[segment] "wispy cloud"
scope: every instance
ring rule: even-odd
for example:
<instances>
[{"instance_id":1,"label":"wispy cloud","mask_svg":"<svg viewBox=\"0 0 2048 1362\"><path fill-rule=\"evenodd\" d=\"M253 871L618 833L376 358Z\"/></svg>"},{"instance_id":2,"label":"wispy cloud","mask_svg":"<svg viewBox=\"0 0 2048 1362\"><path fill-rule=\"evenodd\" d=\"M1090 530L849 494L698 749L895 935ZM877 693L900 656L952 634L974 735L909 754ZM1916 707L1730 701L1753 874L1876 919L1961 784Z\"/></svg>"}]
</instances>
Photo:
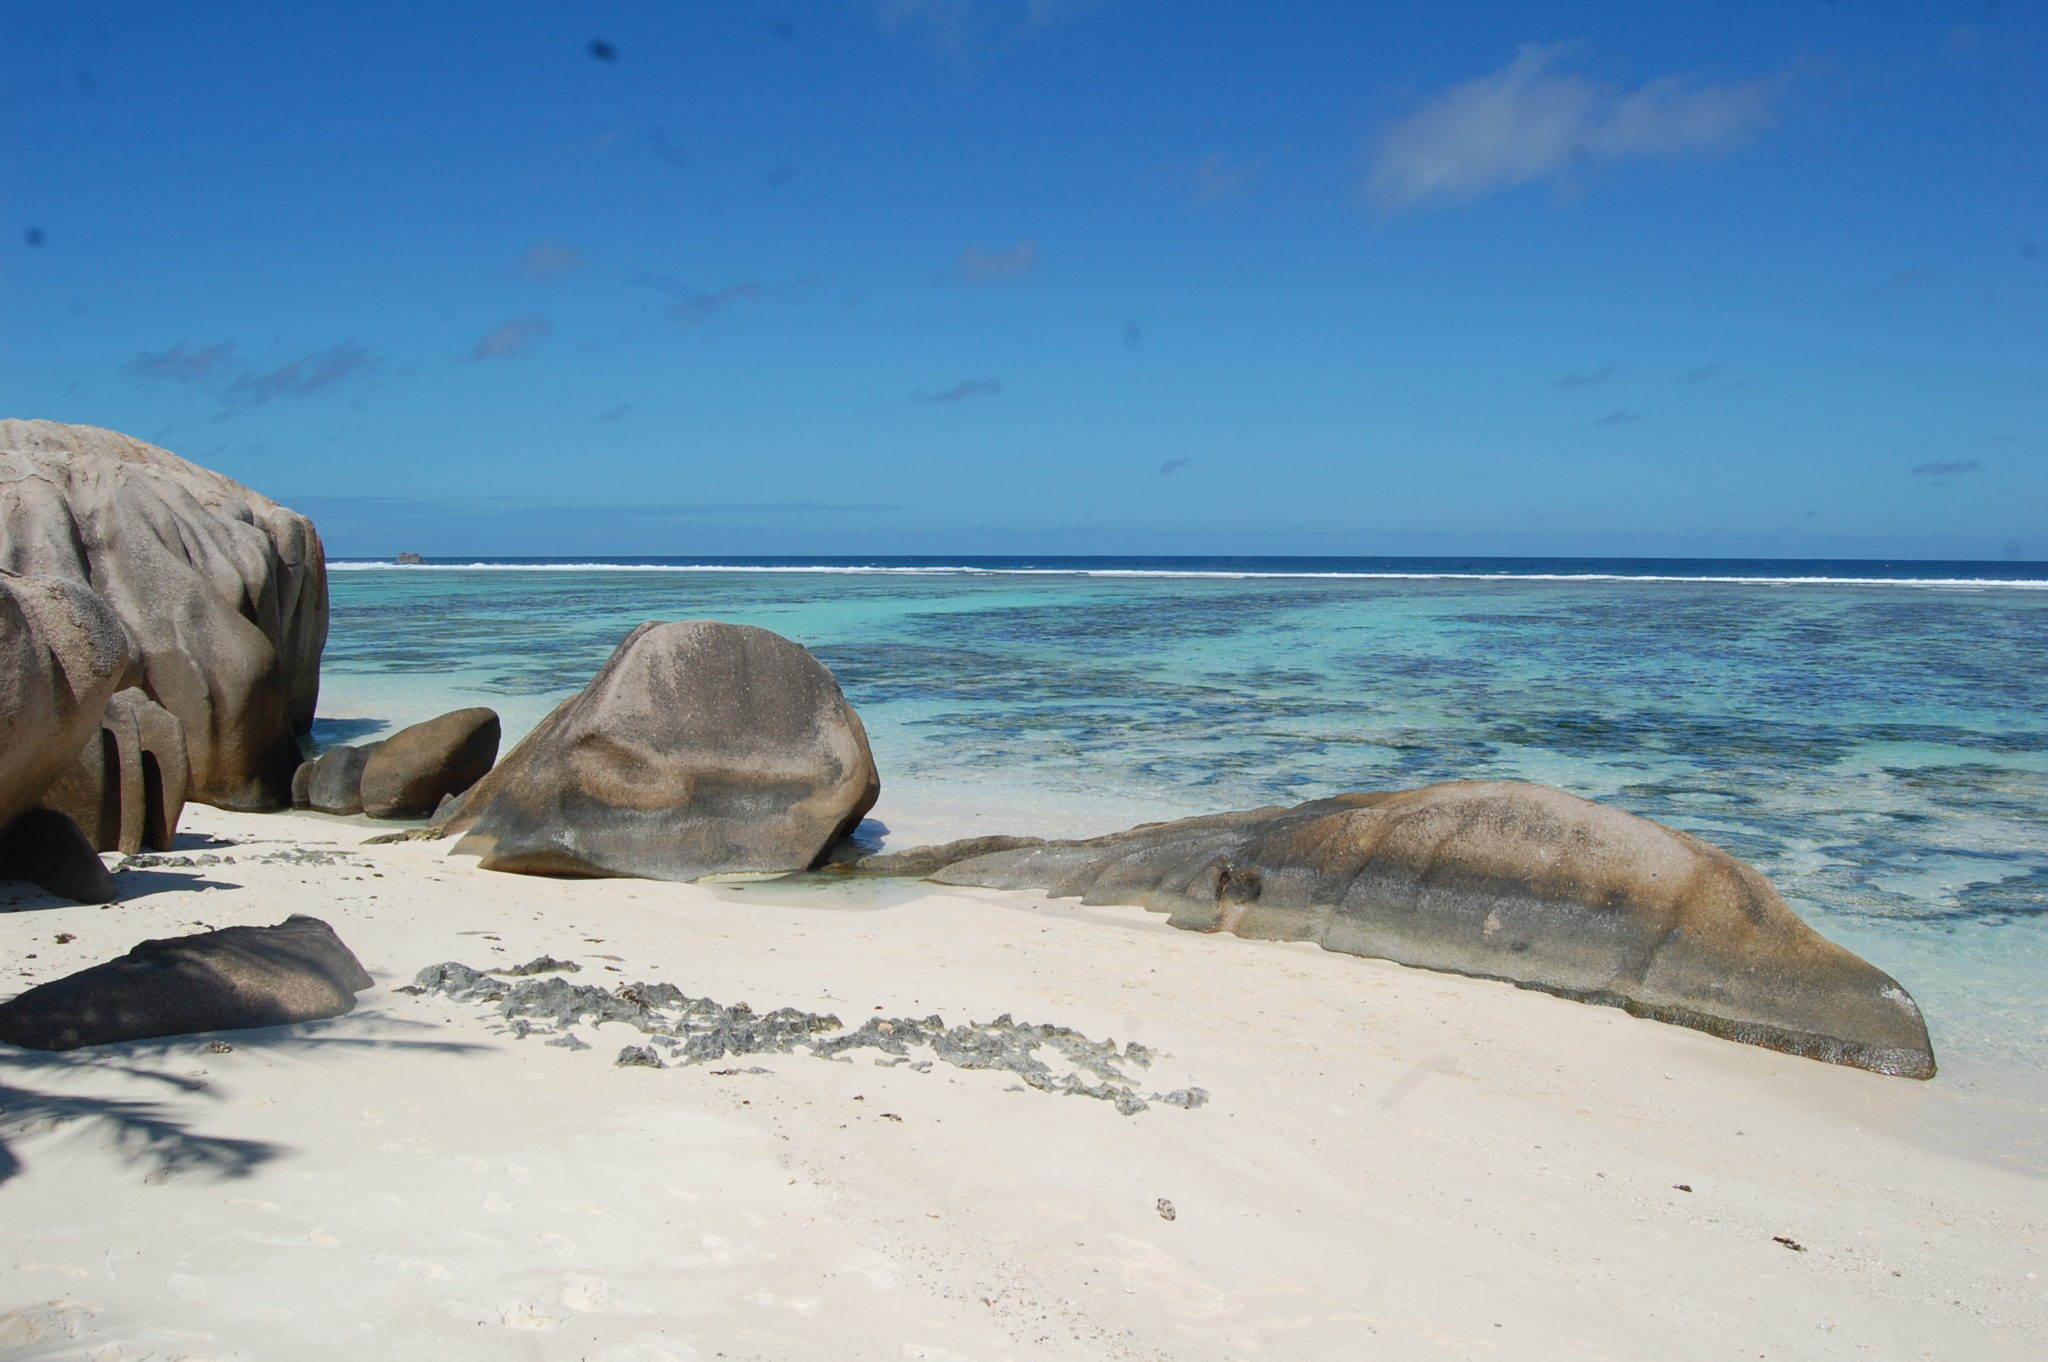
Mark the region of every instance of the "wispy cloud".
<instances>
[{"instance_id":1,"label":"wispy cloud","mask_svg":"<svg viewBox=\"0 0 2048 1362\"><path fill-rule=\"evenodd\" d=\"M1182 456L1164 460L1158 470L1158 474L1163 477L1170 475L1179 469L1188 466L1192 461L1191 457Z\"/></svg>"},{"instance_id":2,"label":"wispy cloud","mask_svg":"<svg viewBox=\"0 0 2048 1362\"><path fill-rule=\"evenodd\" d=\"M1898 294L1914 292L1931 286L1938 279L1934 272L1926 269L1914 268L1900 271L1881 284L1869 290L1867 297L1874 300L1881 300Z\"/></svg>"},{"instance_id":3,"label":"wispy cloud","mask_svg":"<svg viewBox=\"0 0 2048 1362\"><path fill-rule=\"evenodd\" d=\"M742 282L708 293L701 293L693 297L679 298L666 309L666 314L670 319L686 325L699 325L711 320L737 302L759 299L764 291L756 282Z\"/></svg>"},{"instance_id":4,"label":"wispy cloud","mask_svg":"<svg viewBox=\"0 0 2048 1362\"><path fill-rule=\"evenodd\" d=\"M1024 19L1028 26L1037 28L1050 27L1082 18L1106 7L1110 0L1024 0Z\"/></svg>"},{"instance_id":5,"label":"wispy cloud","mask_svg":"<svg viewBox=\"0 0 2048 1362\"><path fill-rule=\"evenodd\" d=\"M1038 243L1033 239L1024 239L1003 250L991 250L978 245L969 247L960 254L956 263L959 276L963 281L972 284L997 282L1022 276L1036 269L1041 261Z\"/></svg>"},{"instance_id":6,"label":"wispy cloud","mask_svg":"<svg viewBox=\"0 0 2048 1362\"><path fill-rule=\"evenodd\" d=\"M639 270L630 274L631 282L666 293L674 300L664 313L670 320L693 326L708 322L738 302L758 299L765 295L760 283L749 281L733 284L713 292L707 292L666 274L655 271Z\"/></svg>"},{"instance_id":7,"label":"wispy cloud","mask_svg":"<svg viewBox=\"0 0 2048 1362\"><path fill-rule=\"evenodd\" d=\"M1236 157L1218 149L1196 161L1173 159L1160 163L1148 178L1155 184L1175 193L1190 196L1199 203L1215 203L1251 189L1267 165L1269 157L1265 152L1247 157Z\"/></svg>"},{"instance_id":8,"label":"wispy cloud","mask_svg":"<svg viewBox=\"0 0 2048 1362\"><path fill-rule=\"evenodd\" d=\"M1593 423L1598 426L1618 426L1638 423L1645 419L1643 413L1622 409L1617 409Z\"/></svg>"},{"instance_id":9,"label":"wispy cloud","mask_svg":"<svg viewBox=\"0 0 2048 1362\"><path fill-rule=\"evenodd\" d=\"M122 373L147 382L172 382L202 385L223 376L236 367L234 342L222 342L195 350L187 350L182 342L164 351L139 353L122 367Z\"/></svg>"},{"instance_id":10,"label":"wispy cloud","mask_svg":"<svg viewBox=\"0 0 2048 1362\"><path fill-rule=\"evenodd\" d=\"M935 403L950 403L972 398L996 396L1002 392L1002 382L996 377L984 377L964 380L951 388L936 394L916 394L914 400Z\"/></svg>"},{"instance_id":11,"label":"wispy cloud","mask_svg":"<svg viewBox=\"0 0 2048 1362\"><path fill-rule=\"evenodd\" d=\"M1622 92L1601 88L1580 75L1560 68L1566 45L1525 45L1505 68L1452 87L1388 128L1381 138L1367 189L1377 205L1388 210L1461 202L1534 181L1556 177L1583 163L1725 152L1749 140L1771 119L1769 86L1761 81L1712 85L1677 76L1660 77Z\"/></svg>"},{"instance_id":12,"label":"wispy cloud","mask_svg":"<svg viewBox=\"0 0 2048 1362\"><path fill-rule=\"evenodd\" d=\"M242 373L228 385L224 395L231 405L241 407L259 407L280 399L304 399L324 392L354 375L370 370L376 363L375 357L364 347L353 341L346 341L324 350L313 352L289 361L266 373Z\"/></svg>"},{"instance_id":13,"label":"wispy cloud","mask_svg":"<svg viewBox=\"0 0 2048 1362\"><path fill-rule=\"evenodd\" d=\"M1562 376L1553 381L1552 386L1559 389L1577 389L1600 385L1610 381L1617 373L1617 367L1611 364L1597 370L1572 372Z\"/></svg>"},{"instance_id":14,"label":"wispy cloud","mask_svg":"<svg viewBox=\"0 0 2048 1362\"><path fill-rule=\"evenodd\" d=\"M1714 363L1687 370L1675 376L1672 381L1679 386L1696 386L1712 381L1721 375L1725 368L1724 364Z\"/></svg>"},{"instance_id":15,"label":"wispy cloud","mask_svg":"<svg viewBox=\"0 0 2048 1362\"><path fill-rule=\"evenodd\" d=\"M967 47L972 39L992 31L1026 33L1052 28L1087 15L1104 7L1108 0L873 0L873 8L884 29L919 28L940 49L958 53Z\"/></svg>"},{"instance_id":16,"label":"wispy cloud","mask_svg":"<svg viewBox=\"0 0 2048 1362\"><path fill-rule=\"evenodd\" d=\"M876 0L875 8L879 21L887 29L915 26L923 28L934 43L943 48L956 50L964 46L977 17L973 0Z\"/></svg>"},{"instance_id":17,"label":"wispy cloud","mask_svg":"<svg viewBox=\"0 0 2048 1362\"><path fill-rule=\"evenodd\" d=\"M632 404L624 403L597 414L597 419L601 422L609 422L621 419L632 410Z\"/></svg>"},{"instance_id":18,"label":"wispy cloud","mask_svg":"<svg viewBox=\"0 0 2048 1362\"><path fill-rule=\"evenodd\" d=\"M549 318L537 315L509 319L488 330L473 346L470 358L478 361L515 355L524 351L551 332L553 324Z\"/></svg>"},{"instance_id":19,"label":"wispy cloud","mask_svg":"<svg viewBox=\"0 0 2048 1362\"><path fill-rule=\"evenodd\" d=\"M1913 466L1911 472L1916 475L1929 476L1942 476L1962 474L1978 471L1982 465L1976 460L1962 460L1958 461L1938 461L1928 462Z\"/></svg>"},{"instance_id":20,"label":"wispy cloud","mask_svg":"<svg viewBox=\"0 0 2048 1362\"><path fill-rule=\"evenodd\" d=\"M648 132L650 143L656 155L669 164L678 168L687 168L689 161L688 155L671 141L662 125L654 124L649 127Z\"/></svg>"},{"instance_id":21,"label":"wispy cloud","mask_svg":"<svg viewBox=\"0 0 2048 1362\"><path fill-rule=\"evenodd\" d=\"M519 262L518 271L524 277L536 280L552 279L571 273L582 266L582 253L573 245L557 240L547 240L535 244L527 250Z\"/></svg>"}]
</instances>

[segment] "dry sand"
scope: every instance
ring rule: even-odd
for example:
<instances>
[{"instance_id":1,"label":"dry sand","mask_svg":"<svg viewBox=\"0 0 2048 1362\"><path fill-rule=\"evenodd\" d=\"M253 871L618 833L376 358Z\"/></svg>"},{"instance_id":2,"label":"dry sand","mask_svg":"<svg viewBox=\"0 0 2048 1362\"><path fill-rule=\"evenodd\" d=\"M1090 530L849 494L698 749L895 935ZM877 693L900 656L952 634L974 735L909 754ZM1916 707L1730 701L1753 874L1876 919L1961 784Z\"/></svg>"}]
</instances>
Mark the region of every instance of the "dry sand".
<instances>
[{"instance_id":1,"label":"dry sand","mask_svg":"<svg viewBox=\"0 0 2048 1362\"><path fill-rule=\"evenodd\" d=\"M1513 988L1283 945L1177 932L1144 911L913 884L690 886L631 881L557 882L483 872L434 841L359 847L376 827L311 815L248 816L191 808L180 845L233 863L125 870L120 905L62 905L15 885L1 889L0 952L22 987L118 954L138 940L307 912L329 920L379 981L351 1015L316 1025L155 1042L50 1057L0 1048L0 1141L20 1168L0 1186L0 1355L10 1359L773 1359L2038 1358L2048 1354L2048 1181L1991 1113L1926 1084L1824 1066ZM1200 1084L1210 1104L1121 1114L1106 1102L1026 1090L1008 1073L771 1055L660 1070L613 1065L636 1031L585 1027L589 1051L515 1039L484 1008L394 991L436 961L504 967L545 953L583 964L575 983L662 980L728 1004L981 1021L1006 1012L1156 1049L1145 1089Z\"/></svg>"}]
</instances>

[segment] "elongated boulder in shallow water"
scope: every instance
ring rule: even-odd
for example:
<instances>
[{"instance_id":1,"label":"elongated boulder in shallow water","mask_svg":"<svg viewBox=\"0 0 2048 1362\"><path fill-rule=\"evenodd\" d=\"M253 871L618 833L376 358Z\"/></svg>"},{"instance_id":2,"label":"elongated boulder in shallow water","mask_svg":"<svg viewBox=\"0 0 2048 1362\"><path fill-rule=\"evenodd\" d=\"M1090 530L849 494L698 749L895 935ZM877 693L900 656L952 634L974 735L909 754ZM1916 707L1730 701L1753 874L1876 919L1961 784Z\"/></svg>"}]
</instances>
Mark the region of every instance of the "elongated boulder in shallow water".
<instances>
[{"instance_id":1,"label":"elongated boulder in shallow water","mask_svg":"<svg viewBox=\"0 0 2048 1362\"><path fill-rule=\"evenodd\" d=\"M312 722L328 616L324 554L311 522L248 488L142 441L100 428L43 421L0 420L0 568L87 582L107 600L140 649L141 687L182 723L190 766L192 799L229 808L261 811L284 806L300 755L296 739Z\"/></svg>"},{"instance_id":2,"label":"elongated boulder in shallow water","mask_svg":"<svg viewBox=\"0 0 2048 1362\"><path fill-rule=\"evenodd\" d=\"M0 1005L0 1040L27 1048L53 1051L133 1040L317 1020L350 1012L357 994L375 983L324 920L295 914L276 926L239 926L180 937L144 941L120 957L30 989Z\"/></svg>"},{"instance_id":3,"label":"elongated boulder in shallow water","mask_svg":"<svg viewBox=\"0 0 2048 1362\"><path fill-rule=\"evenodd\" d=\"M835 841L855 827L877 798L880 785L863 726L828 669L797 643L756 627L698 620L639 625L586 688L552 712L440 821L448 831L468 833L453 850L480 856L483 868L543 874L687 880L718 873L799 871L822 861Z\"/></svg>"},{"instance_id":4,"label":"elongated boulder in shallow water","mask_svg":"<svg viewBox=\"0 0 2048 1362\"><path fill-rule=\"evenodd\" d=\"M1697 837L1544 786L1456 781L1403 792L1368 794L1149 825L1101 838L970 855L928 875L940 883L1043 891L1096 904L1133 904L1168 913L1173 926L1266 939L1314 941L1331 950L1506 981L1787 1052L1890 1074L1931 1078L1936 1066L1917 1004L1891 977L1810 929L1757 871Z\"/></svg>"}]
</instances>

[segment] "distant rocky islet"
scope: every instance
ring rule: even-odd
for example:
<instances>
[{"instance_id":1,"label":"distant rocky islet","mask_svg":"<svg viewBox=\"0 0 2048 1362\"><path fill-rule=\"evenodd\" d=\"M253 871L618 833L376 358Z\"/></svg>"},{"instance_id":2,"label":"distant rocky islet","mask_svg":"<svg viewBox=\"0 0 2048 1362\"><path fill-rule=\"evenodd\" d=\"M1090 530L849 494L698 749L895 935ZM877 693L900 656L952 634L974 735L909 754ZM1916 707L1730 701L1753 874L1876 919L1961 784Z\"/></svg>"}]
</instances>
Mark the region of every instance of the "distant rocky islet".
<instances>
[{"instance_id":1,"label":"distant rocky islet","mask_svg":"<svg viewBox=\"0 0 2048 1362\"><path fill-rule=\"evenodd\" d=\"M184 799L256 812L284 807L417 820L492 871L683 880L735 873L896 875L1145 906L1187 929L1321 943L1326 949L1516 983L1808 1057L1911 1077L1932 1077L1935 1065L1919 1010L1895 980L1812 931L1754 869L1693 836L1541 785L1466 781L1181 820L1073 843L1007 836L828 863L880 794L864 727L827 669L799 645L762 629L702 620L641 625L590 681L499 761L499 718L488 709L457 710L372 743L305 756L328 621L324 554L311 521L226 478L115 431L41 421L0 421L0 870L63 894L114 892L96 852L168 849ZM338 1015L370 980L328 924L298 916L283 924L160 941L0 1003L0 1041L44 1049Z\"/></svg>"}]
</instances>

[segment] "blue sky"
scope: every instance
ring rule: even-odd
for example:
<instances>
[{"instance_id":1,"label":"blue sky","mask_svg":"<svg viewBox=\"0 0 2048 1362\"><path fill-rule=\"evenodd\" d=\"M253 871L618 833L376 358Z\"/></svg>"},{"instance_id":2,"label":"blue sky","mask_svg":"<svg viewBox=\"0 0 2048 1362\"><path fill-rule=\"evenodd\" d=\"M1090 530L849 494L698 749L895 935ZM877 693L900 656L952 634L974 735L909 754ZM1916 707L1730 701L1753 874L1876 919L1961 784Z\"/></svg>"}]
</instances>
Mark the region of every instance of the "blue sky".
<instances>
[{"instance_id":1,"label":"blue sky","mask_svg":"<svg viewBox=\"0 0 2048 1362\"><path fill-rule=\"evenodd\" d=\"M334 553L1439 553L2048 558L2048 16L2034 3L1485 4L1430 6L1045 0L396 4L130 3L0 4L10 52L0 102L0 411L125 429L312 513Z\"/></svg>"}]
</instances>

